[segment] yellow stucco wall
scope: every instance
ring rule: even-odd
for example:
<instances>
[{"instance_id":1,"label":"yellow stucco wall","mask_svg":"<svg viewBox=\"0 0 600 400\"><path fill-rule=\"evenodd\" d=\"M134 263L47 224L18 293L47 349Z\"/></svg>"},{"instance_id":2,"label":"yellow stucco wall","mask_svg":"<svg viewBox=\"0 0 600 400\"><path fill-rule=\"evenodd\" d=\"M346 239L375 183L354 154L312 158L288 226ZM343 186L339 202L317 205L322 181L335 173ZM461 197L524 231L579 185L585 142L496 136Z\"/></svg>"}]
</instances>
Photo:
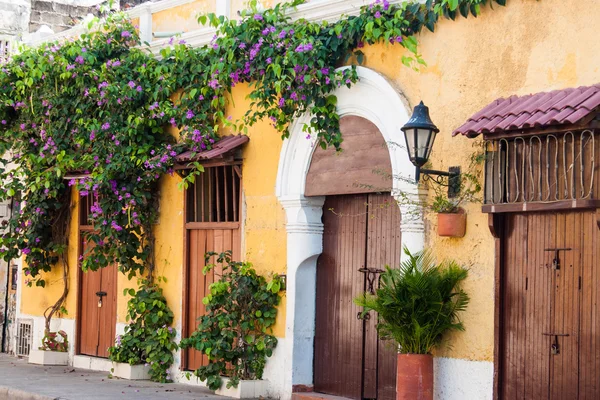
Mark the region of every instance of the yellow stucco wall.
<instances>
[{"instance_id":1,"label":"yellow stucco wall","mask_svg":"<svg viewBox=\"0 0 600 400\"><path fill-rule=\"evenodd\" d=\"M198 15L215 12L216 8L216 0L197 0L187 4L153 13L152 18L152 28L153 32L188 32L202 27L197 21Z\"/></svg>"},{"instance_id":2,"label":"yellow stucco wall","mask_svg":"<svg viewBox=\"0 0 600 400\"><path fill-rule=\"evenodd\" d=\"M51 272L40 275L46 282L46 287L44 288L34 286L30 287L23 285L21 297L21 313L41 316L48 307L54 304L62 294L64 286L62 275L63 271L62 267L57 265L53 268ZM69 314L60 317L71 319L75 318L77 307L77 284L78 270L77 266L78 262L78 242L79 238L78 233L78 197L75 190L72 190L72 197L71 204L72 216L70 221L69 234L69 251L68 256L70 289L64 306ZM22 281L28 280L28 276L23 276Z\"/></svg>"},{"instance_id":3,"label":"yellow stucco wall","mask_svg":"<svg viewBox=\"0 0 600 400\"><path fill-rule=\"evenodd\" d=\"M466 160L478 142L461 137L451 138L451 131L462 124L468 117L498 97L531 93L600 82L600 43L597 31L597 0L564 1L560 0L511 0L507 7L484 8L481 17L440 22L435 33L424 31L419 37L421 54L429 65L419 73L402 66L401 58L404 53L401 47L382 44L364 48L365 66L384 74L408 100L412 107L422 99L429 107L432 119L441 130L434 148L431 163L437 170L457 165L468 168ZM244 152L243 179L244 221L243 254L262 273L286 271L286 250L285 215L275 196L275 181L282 142L279 134L266 122L252 127L249 132L251 139ZM461 239L440 238L435 234L436 222L433 215L428 215L426 223L427 244L438 258L451 257L470 267L470 276L464 287L473 299L464 317L466 332L454 334L449 338L453 348L440 351L440 355L477 360L493 360L493 297L494 255L493 242L487 227L487 216L480 212L480 204L467 205L468 219L467 235ZM158 274L168 277L165 294L176 315L177 322L181 321L181 303L183 260L183 194L177 187L178 177L165 177L161 182L161 219L156 228ZM39 315L60 292L59 276L54 273L48 277L49 284L46 289L25 288L23 292L22 313ZM236 107L229 110L234 119L246 112L248 87L239 84L232 93ZM180 11L172 11L153 16L159 30L182 30L182 20L170 18ZM74 317L76 306L76 268L71 268L72 289L67 302L70 317ZM285 304L284 298L275 332L277 336L284 336ZM119 322L124 320L126 299L119 299ZM120 290L131 285L124 277L119 279ZM76 252L70 254L71 265L76 265ZM180 21L171 28L166 21ZM398 142L404 139L398 131ZM77 240L70 240L72 249ZM234 10L239 2L233 1Z\"/></svg>"}]
</instances>

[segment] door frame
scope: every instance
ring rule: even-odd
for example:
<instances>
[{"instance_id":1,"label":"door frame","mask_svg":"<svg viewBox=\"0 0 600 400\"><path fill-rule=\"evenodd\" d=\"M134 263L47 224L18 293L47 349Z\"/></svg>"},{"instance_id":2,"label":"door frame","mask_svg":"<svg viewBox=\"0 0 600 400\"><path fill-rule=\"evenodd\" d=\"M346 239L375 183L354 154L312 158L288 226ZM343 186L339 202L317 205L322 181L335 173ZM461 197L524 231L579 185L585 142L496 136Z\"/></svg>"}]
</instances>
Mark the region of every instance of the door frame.
<instances>
[{"instance_id":1,"label":"door frame","mask_svg":"<svg viewBox=\"0 0 600 400\"><path fill-rule=\"evenodd\" d=\"M494 369L493 378L493 399L501 399L503 387L502 366L503 350L503 320L504 298L502 294L504 289L504 283L502 278L506 267L503 255L503 251L505 244L503 239L504 237L507 212L500 212L496 213L488 213L488 227L494 240L495 257L494 258L494 330L494 356L493 365ZM588 206L576 207L572 207L568 204L544 204L539 207L543 209L535 209L530 211L553 213L560 211L576 211L595 210L596 220L597 227L600 229L600 208L596 208L595 204ZM522 209L515 208L515 212L522 212Z\"/></svg>"},{"instance_id":2,"label":"door frame","mask_svg":"<svg viewBox=\"0 0 600 400\"><path fill-rule=\"evenodd\" d=\"M80 225L81 221L81 198L78 191L77 194L77 272L77 299L75 329L75 341L74 345L75 355L82 355L88 357L98 357L84 354L81 353L82 318L82 302L83 290L82 292L84 273L79 262L79 258L83 253L83 243L84 237L82 233L92 231L93 229L89 227ZM119 297L117 291L116 295L115 308L115 317L114 324L116 333L116 326L118 318L118 301ZM118 268L114 265L115 283L118 285Z\"/></svg>"},{"instance_id":3,"label":"door frame","mask_svg":"<svg viewBox=\"0 0 600 400\"><path fill-rule=\"evenodd\" d=\"M188 316L190 309L190 305L188 301L189 277L189 268L190 230L192 230L188 224L192 224L198 226L204 226L206 230L210 226L216 224L223 224L231 226L236 226L240 233L240 248L237 250L241 253L243 247L244 227L243 220L244 210L243 191L244 187L241 161L225 162L213 162L209 161L202 164L206 167L221 166L233 166L239 169L239 193L238 210L239 222L201 223L187 223L188 213L188 202L187 189L184 190L183 203L182 207L183 211L182 221L184 242L183 243L183 262L182 289L182 310L181 329L182 335L187 335L188 329ZM180 371L188 371L188 350L180 349L180 362L179 367Z\"/></svg>"},{"instance_id":4,"label":"door frame","mask_svg":"<svg viewBox=\"0 0 600 400\"><path fill-rule=\"evenodd\" d=\"M306 178L317 138L307 139L302 127L311 120L311 115L303 115L291 125L289 139L285 140L281 150L276 185L276 194L286 213L287 242L295 245L287 247L287 295L285 328L286 334L277 347L270 364L278 367L268 371L279 393L313 390L313 351L315 326L316 262L322 251L323 232L322 215L325 196L305 197ZM358 82L350 88L343 87L336 89L334 93L338 99L337 110L340 116L353 115L367 119L377 126L387 143L401 143L400 128L409 120L410 108L401 92L383 76L373 70L360 66L356 68L359 78ZM393 175L392 194L398 201L407 198L412 201L400 203L401 215L412 218L403 218L400 228L403 245L415 252L423 249L425 240L423 212L418 199L426 192L407 178L414 177L415 171L404 146L388 146ZM337 70L342 71L350 67L343 67ZM402 260L407 259L403 253Z\"/></svg>"}]
</instances>

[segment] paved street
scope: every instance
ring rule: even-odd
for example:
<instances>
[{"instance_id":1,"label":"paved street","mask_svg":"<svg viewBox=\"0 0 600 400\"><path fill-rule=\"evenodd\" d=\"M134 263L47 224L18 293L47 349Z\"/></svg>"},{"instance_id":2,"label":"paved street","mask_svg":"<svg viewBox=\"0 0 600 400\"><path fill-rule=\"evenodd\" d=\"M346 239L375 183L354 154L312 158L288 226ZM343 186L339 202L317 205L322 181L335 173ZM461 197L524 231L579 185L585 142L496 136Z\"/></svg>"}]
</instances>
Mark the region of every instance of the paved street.
<instances>
[{"instance_id":1,"label":"paved street","mask_svg":"<svg viewBox=\"0 0 600 400\"><path fill-rule=\"evenodd\" d=\"M20 359L0 354L0 400L8 399L13 400L49 400L53 399L70 400L136 399L153 400L166 400L175 399L190 400L194 399L211 400L222 400L227 398L217 395L205 388L190 385L172 384L159 384L147 381L131 381L119 379L108 379L108 373L76 369L69 367L58 366L48 367L28 364L25 359Z\"/></svg>"}]
</instances>

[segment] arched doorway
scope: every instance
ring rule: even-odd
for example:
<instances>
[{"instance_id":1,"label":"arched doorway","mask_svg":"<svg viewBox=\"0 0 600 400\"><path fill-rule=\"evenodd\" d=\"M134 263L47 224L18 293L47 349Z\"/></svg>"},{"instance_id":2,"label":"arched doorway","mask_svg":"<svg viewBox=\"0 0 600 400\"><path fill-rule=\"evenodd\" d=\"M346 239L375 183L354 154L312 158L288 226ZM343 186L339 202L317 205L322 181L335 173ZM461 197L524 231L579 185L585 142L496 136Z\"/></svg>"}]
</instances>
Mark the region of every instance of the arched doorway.
<instances>
[{"instance_id":1,"label":"arched doorway","mask_svg":"<svg viewBox=\"0 0 600 400\"><path fill-rule=\"evenodd\" d=\"M401 251L400 210L392 194L392 169L387 145L377 126L365 118L348 114L340 119L340 127L344 140L341 153L336 153L334 149L315 149L306 180L306 196L326 196L323 208L323 250L317 261L316 276L316 312L314 354L314 391L355 399L395 399L396 352L392 345L379 339L376 331L377 317L373 312L362 316L362 308L355 305L353 299L365 292L374 293L378 286L380 274L386 266L397 267L400 261Z\"/></svg>"},{"instance_id":2,"label":"arched doorway","mask_svg":"<svg viewBox=\"0 0 600 400\"><path fill-rule=\"evenodd\" d=\"M289 399L293 390L314 390L315 379L314 360L317 285L317 261L323 250L324 231L323 214L326 196L320 195L310 196L307 178L316 147L313 140L307 140L302 129L305 122L310 121L311 115L306 115L293 123L290 138L285 141L281 152L276 191L279 200L286 212L287 254L286 335L280 340L276 353L267 366L270 376L279 376L271 381L272 391L283 399ZM367 68L358 67L359 82L350 88L343 87L334 92L338 99L338 111L341 117L348 116L360 117L368 121L376 127L385 144L396 143L401 144L400 128L409 118L409 108L400 94L383 76ZM415 173L403 146L386 145L391 171L391 196L418 197L418 187L409 180ZM414 251L422 249L424 241L424 233L422 217L404 218L400 224L401 244ZM412 203L399 206L398 214L420 216L419 208Z\"/></svg>"}]
</instances>

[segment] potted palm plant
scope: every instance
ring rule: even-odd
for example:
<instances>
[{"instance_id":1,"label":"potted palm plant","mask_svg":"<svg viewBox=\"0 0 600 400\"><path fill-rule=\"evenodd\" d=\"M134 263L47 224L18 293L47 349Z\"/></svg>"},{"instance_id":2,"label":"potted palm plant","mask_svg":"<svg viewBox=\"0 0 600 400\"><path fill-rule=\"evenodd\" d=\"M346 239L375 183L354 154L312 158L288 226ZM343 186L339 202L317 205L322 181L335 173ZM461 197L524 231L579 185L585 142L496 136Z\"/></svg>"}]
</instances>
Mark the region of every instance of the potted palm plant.
<instances>
[{"instance_id":1,"label":"potted palm plant","mask_svg":"<svg viewBox=\"0 0 600 400\"><path fill-rule=\"evenodd\" d=\"M405 248L408 258L402 263L399 269L393 269L387 266L380 279L380 285L375 294L365 293L355 299L355 303L364 308L364 314L372 310L378 313L378 333L382 339L391 339L398 345L397 384L397 400L433 400L433 363L432 350L441 344L444 334L456 330L465 330L458 314L465 310L470 298L458 285L467 278L468 270L453 261L447 261L437 265L429 251L425 251L412 254Z\"/></svg>"}]
</instances>

